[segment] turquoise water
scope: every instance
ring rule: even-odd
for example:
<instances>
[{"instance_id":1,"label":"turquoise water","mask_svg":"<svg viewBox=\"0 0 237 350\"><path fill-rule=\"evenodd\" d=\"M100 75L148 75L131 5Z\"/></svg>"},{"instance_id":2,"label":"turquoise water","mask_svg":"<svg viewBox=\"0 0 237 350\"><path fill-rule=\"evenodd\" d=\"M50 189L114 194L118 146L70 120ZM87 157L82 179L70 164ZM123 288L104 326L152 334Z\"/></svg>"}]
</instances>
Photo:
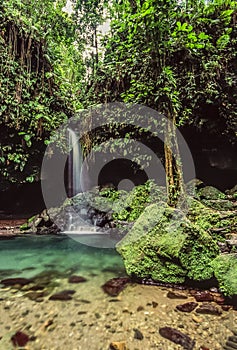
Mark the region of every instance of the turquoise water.
<instances>
[{"instance_id":1,"label":"turquoise water","mask_svg":"<svg viewBox=\"0 0 237 350\"><path fill-rule=\"evenodd\" d=\"M114 249L98 248L88 246L80 243L66 236L25 236L16 238L9 240L0 240L0 279L14 277L22 277L31 278L44 271L58 271L66 275L76 273L83 275L87 275L91 273L98 274L108 271L113 272L115 276L124 275L124 269L122 259Z\"/></svg>"}]
</instances>

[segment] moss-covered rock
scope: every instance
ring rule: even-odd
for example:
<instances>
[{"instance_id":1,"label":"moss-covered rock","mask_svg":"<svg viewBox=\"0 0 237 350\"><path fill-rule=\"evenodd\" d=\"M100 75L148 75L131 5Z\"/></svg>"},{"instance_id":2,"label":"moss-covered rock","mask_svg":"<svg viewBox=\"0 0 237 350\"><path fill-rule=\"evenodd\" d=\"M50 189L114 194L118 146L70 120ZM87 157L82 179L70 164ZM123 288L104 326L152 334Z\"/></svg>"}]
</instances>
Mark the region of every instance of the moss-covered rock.
<instances>
[{"instance_id":1,"label":"moss-covered rock","mask_svg":"<svg viewBox=\"0 0 237 350\"><path fill-rule=\"evenodd\" d=\"M208 207L221 211L230 210L235 210L236 208L233 202L227 199L223 199L213 200L204 199L203 198L202 203Z\"/></svg>"},{"instance_id":2,"label":"moss-covered rock","mask_svg":"<svg viewBox=\"0 0 237 350\"><path fill-rule=\"evenodd\" d=\"M187 218L197 226L204 230L209 232L214 231L217 229L225 228L225 233L233 231L237 229L237 217L236 212L232 210L228 210L224 211L215 209L205 205L204 203L199 201L192 198L188 198L189 209L187 214ZM213 238L219 239L222 237L218 236ZM223 239L225 238L223 235Z\"/></svg>"},{"instance_id":3,"label":"moss-covered rock","mask_svg":"<svg viewBox=\"0 0 237 350\"><path fill-rule=\"evenodd\" d=\"M214 274L218 281L221 291L226 295L230 296L237 295L237 254L224 254L218 256L213 260L212 265L214 270Z\"/></svg>"},{"instance_id":4,"label":"moss-covered rock","mask_svg":"<svg viewBox=\"0 0 237 350\"><path fill-rule=\"evenodd\" d=\"M222 192L216 188L212 186L207 186L198 190L198 194L200 199L215 200L221 199L225 199L226 197L226 195Z\"/></svg>"},{"instance_id":5,"label":"moss-covered rock","mask_svg":"<svg viewBox=\"0 0 237 350\"><path fill-rule=\"evenodd\" d=\"M210 262L218 255L219 250L217 245L210 235L190 222L183 213L170 207L164 201L147 207L126 236L117 246L117 250L123 257L126 270L128 274L140 278L145 277L160 281L174 283L179 283L184 282L186 277L196 280L204 280L213 277L213 269Z\"/></svg>"},{"instance_id":6,"label":"moss-covered rock","mask_svg":"<svg viewBox=\"0 0 237 350\"><path fill-rule=\"evenodd\" d=\"M137 220L146 207L148 205L157 201L166 200L167 195L165 187L158 186L151 181L147 181L144 185L140 185L135 187L129 192L128 191L126 196L120 196L120 199L115 202L114 208L114 212L113 216L115 220L119 220L131 222Z\"/></svg>"}]
</instances>

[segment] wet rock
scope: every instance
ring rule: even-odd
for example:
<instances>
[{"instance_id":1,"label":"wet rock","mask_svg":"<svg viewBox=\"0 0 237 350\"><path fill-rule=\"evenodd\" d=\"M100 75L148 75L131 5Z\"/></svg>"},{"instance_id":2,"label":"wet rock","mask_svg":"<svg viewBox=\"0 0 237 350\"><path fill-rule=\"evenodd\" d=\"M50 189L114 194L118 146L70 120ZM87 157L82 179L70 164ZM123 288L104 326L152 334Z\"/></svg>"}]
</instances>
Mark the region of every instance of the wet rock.
<instances>
[{"instance_id":1,"label":"wet rock","mask_svg":"<svg viewBox=\"0 0 237 350\"><path fill-rule=\"evenodd\" d=\"M17 331L11 338L11 340L14 346L20 346L20 347L24 346L28 343L29 339L29 336L26 334L20 331Z\"/></svg>"},{"instance_id":2,"label":"wet rock","mask_svg":"<svg viewBox=\"0 0 237 350\"><path fill-rule=\"evenodd\" d=\"M185 312L192 312L198 305L198 303L192 302L186 302L188 303L181 304L176 306L176 308L178 311Z\"/></svg>"},{"instance_id":3,"label":"wet rock","mask_svg":"<svg viewBox=\"0 0 237 350\"><path fill-rule=\"evenodd\" d=\"M72 298L72 296L70 296L76 292L72 290L65 290L63 291L62 291L58 293L54 294L50 296L49 300L59 300L64 301L71 300Z\"/></svg>"},{"instance_id":4,"label":"wet rock","mask_svg":"<svg viewBox=\"0 0 237 350\"><path fill-rule=\"evenodd\" d=\"M210 350L210 349L204 346L202 346L201 345L200 350Z\"/></svg>"},{"instance_id":5,"label":"wet rock","mask_svg":"<svg viewBox=\"0 0 237 350\"><path fill-rule=\"evenodd\" d=\"M187 299L187 295L184 293L176 291L170 291L167 293L167 297L171 299Z\"/></svg>"},{"instance_id":6,"label":"wet rock","mask_svg":"<svg viewBox=\"0 0 237 350\"><path fill-rule=\"evenodd\" d=\"M1 284L3 284L5 286L14 286L16 285L23 286L32 282L32 280L25 278L9 278L1 280Z\"/></svg>"},{"instance_id":7,"label":"wet rock","mask_svg":"<svg viewBox=\"0 0 237 350\"><path fill-rule=\"evenodd\" d=\"M159 329L159 331L160 335L165 338L168 339L176 344L178 344L182 346L185 350L191 350L194 348L195 342L195 341L191 339L188 335L185 334L176 329L169 327L163 327Z\"/></svg>"},{"instance_id":8,"label":"wet rock","mask_svg":"<svg viewBox=\"0 0 237 350\"><path fill-rule=\"evenodd\" d=\"M134 339L143 340L144 337L141 331L135 328L134 329Z\"/></svg>"},{"instance_id":9,"label":"wet rock","mask_svg":"<svg viewBox=\"0 0 237 350\"><path fill-rule=\"evenodd\" d=\"M87 280L87 279L81 276L73 275L69 277L68 282L71 283L79 283L86 282Z\"/></svg>"},{"instance_id":10,"label":"wet rock","mask_svg":"<svg viewBox=\"0 0 237 350\"><path fill-rule=\"evenodd\" d=\"M207 314L220 316L222 313L222 311L220 309L213 305L209 303L203 303L200 307L196 309L196 312L202 314Z\"/></svg>"},{"instance_id":11,"label":"wet rock","mask_svg":"<svg viewBox=\"0 0 237 350\"><path fill-rule=\"evenodd\" d=\"M222 305L225 303L225 299L222 295L218 294L214 294L214 296L213 294L214 300L217 304Z\"/></svg>"},{"instance_id":12,"label":"wet rock","mask_svg":"<svg viewBox=\"0 0 237 350\"><path fill-rule=\"evenodd\" d=\"M137 309L138 313L139 312L144 310L144 307L142 306L138 306Z\"/></svg>"},{"instance_id":13,"label":"wet rock","mask_svg":"<svg viewBox=\"0 0 237 350\"><path fill-rule=\"evenodd\" d=\"M229 311L231 309L231 305L222 305L221 307L223 311Z\"/></svg>"},{"instance_id":14,"label":"wet rock","mask_svg":"<svg viewBox=\"0 0 237 350\"><path fill-rule=\"evenodd\" d=\"M120 278L115 278L111 279L105 283L102 287L102 288L104 291L105 292L111 296L117 296L125 287L130 281L130 279L126 277L118 277Z\"/></svg>"},{"instance_id":15,"label":"wet rock","mask_svg":"<svg viewBox=\"0 0 237 350\"><path fill-rule=\"evenodd\" d=\"M124 350L128 349L126 348L126 344L123 340L122 342L112 342L110 345L110 350Z\"/></svg>"},{"instance_id":16,"label":"wet rock","mask_svg":"<svg viewBox=\"0 0 237 350\"><path fill-rule=\"evenodd\" d=\"M190 291L190 294L197 300L195 301L202 302L207 301L207 302L215 300L214 299L214 297L211 292L207 291L199 291L193 290L195 291Z\"/></svg>"}]
</instances>

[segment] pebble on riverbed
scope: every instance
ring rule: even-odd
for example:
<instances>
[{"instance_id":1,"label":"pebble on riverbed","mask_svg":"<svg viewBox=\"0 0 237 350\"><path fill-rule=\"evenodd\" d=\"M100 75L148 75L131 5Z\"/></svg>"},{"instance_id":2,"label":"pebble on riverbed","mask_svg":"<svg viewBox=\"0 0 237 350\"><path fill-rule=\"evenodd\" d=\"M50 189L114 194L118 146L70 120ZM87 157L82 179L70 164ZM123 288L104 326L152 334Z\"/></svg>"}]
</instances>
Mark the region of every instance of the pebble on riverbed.
<instances>
[{"instance_id":1,"label":"pebble on riverbed","mask_svg":"<svg viewBox=\"0 0 237 350\"><path fill-rule=\"evenodd\" d=\"M106 282L102 287L102 288L104 291L105 292L111 296L117 296L125 287L130 281L131 280L127 277L120 277L118 278L113 278Z\"/></svg>"},{"instance_id":2,"label":"pebble on riverbed","mask_svg":"<svg viewBox=\"0 0 237 350\"><path fill-rule=\"evenodd\" d=\"M76 292L73 290L65 290L63 291L62 291L58 293L56 293L50 296L49 300L57 300L64 301L71 300L72 298L72 296L70 296Z\"/></svg>"},{"instance_id":3,"label":"pebble on riverbed","mask_svg":"<svg viewBox=\"0 0 237 350\"><path fill-rule=\"evenodd\" d=\"M21 287L32 282L32 280L31 279L23 278L9 278L1 280L1 284L3 284L5 286L17 286Z\"/></svg>"},{"instance_id":4,"label":"pebble on riverbed","mask_svg":"<svg viewBox=\"0 0 237 350\"><path fill-rule=\"evenodd\" d=\"M187 295L184 293L176 291L170 291L167 293L167 297L171 299L187 299Z\"/></svg>"},{"instance_id":5,"label":"pebble on riverbed","mask_svg":"<svg viewBox=\"0 0 237 350\"><path fill-rule=\"evenodd\" d=\"M200 314L206 314L219 316L223 313L222 312L219 308L215 306L210 303L205 303L207 302L203 303L200 307L196 309L196 312Z\"/></svg>"},{"instance_id":6,"label":"pebble on riverbed","mask_svg":"<svg viewBox=\"0 0 237 350\"><path fill-rule=\"evenodd\" d=\"M186 302L188 303L181 304L176 306L176 309L179 311L184 312L188 312L188 313L193 311L198 305L198 303L192 302Z\"/></svg>"},{"instance_id":7,"label":"pebble on riverbed","mask_svg":"<svg viewBox=\"0 0 237 350\"><path fill-rule=\"evenodd\" d=\"M68 282L71 283L79 283L86 282L87 280L87 279L81 276L73 275L69 277Z\"/></svg>"},{"instance_id":8,"label":"pebble on riverbed","mask_svg":"<svg viewBox=\"0 0 237 350\"><path fill-rule=\"evenodd\" d=\"M176 344L183 346L184 349L187 350L193 350L193 349L195 345L195 341L193 340L187 335L183 333L176 329L169 327L163 327L159 329L159 332L161 336L175 343Z\"/></svg>"},{"instance_id":9,"label":"pebble on riverbed","mask_svg":"<svg viewBox=\"0 0 237 350\"><path fill-rule=\"evenodd\" d=\"M141 331L135 328L134 329L134 339L141 340L143 340L144 337Z\"/></svg>"},{"instance_id":10,"label":"pebble on riverbed","mask_svg":"<svg viewBox=\"0 0 237 350\"><path fill-rule=\"evenodd\" d=\"M14 346L20 346L20 347L24 346L28 343L29 339L29 336L26 334L20 331L17 331L11 338L11 340Z\"/></svg>"}]
</instances>

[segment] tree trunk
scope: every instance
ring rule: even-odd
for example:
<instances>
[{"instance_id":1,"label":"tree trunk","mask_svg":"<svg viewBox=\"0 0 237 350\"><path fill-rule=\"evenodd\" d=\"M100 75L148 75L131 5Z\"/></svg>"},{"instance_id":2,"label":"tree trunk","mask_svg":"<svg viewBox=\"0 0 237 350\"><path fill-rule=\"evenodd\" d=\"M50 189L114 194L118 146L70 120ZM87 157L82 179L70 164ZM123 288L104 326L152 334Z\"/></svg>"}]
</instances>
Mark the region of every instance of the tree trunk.
<instances>
[{"instance_id":1,"label":"tree trunk","mask_svg":"<svg viewBox=\"0 0 237 350\"><path fill-rule=\"evenodd\" d=\"M168 120L166 124L165 131L165 141L164 145L165 161L166 179L168 202L169 205L175 207L179 204L185 205L185 195L183 175L181 158L180 155L178 142L176 133L175 120L175 113L171 113L169 110L168 115Z\"/></svg>"}]
</instances>

